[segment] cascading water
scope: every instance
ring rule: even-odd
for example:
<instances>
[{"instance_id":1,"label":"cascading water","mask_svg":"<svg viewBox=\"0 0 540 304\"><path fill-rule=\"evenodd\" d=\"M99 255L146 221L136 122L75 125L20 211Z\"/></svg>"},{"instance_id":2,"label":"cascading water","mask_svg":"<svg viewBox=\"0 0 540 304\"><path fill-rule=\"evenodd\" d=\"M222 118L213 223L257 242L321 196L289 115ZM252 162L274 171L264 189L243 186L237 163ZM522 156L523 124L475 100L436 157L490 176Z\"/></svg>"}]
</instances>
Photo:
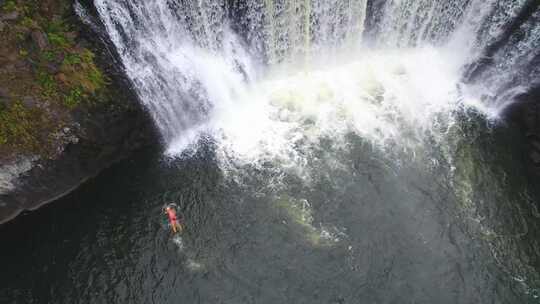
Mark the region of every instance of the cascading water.
<instances>
[{"instance_id":1,"label":"cascading water","mask_svg":"<svg viewBox=\"0 0 540 304\"><path fill-rule=\"evenodd\" d=\"M215 126L215 118L249 100L261 99L257 86L276 75L275 71L280 70L284 79L297 72L309 76L312 71L322 71L333 65L347 66L350 61L374 56L383 61L394 62L392 55L385 59L383 54L393 49L416 49L416 51L404 50L399 56L401 61L384 75L372 80L385 92L392 89L383 83L405 65L422 66L422 62L411 63L406 61L420 56L407 57L409 53L426 51L438 53L430 64L432 69L415 69L423 75L410 75L408 70L401 70L404 77L431 78L424 73L433 73L443 82L436 85L444 87L438 96L414 96L416 104L447 111L457 98L447 89L458 86L463 73L469 73L469 86L462 86L461 90L471 94L469 99L485 99L479 106L490 114L496 114L508 104L516 94L525 91L536 73L540 40L537 4L533 1L482 1L478 0L438 1L386 1L375 9L364 0L334 1L293 1L281 0L233 1L229 3L212 1L117 1L97 0L95 3L104 24L123 61L126 71L141 99L152 115L171 151L179 151L211 125ZM374 25L367 40L371 50L366 50L361 43L367 16ZM431 120L422 113L400 113L412 120ZM383 99L387 102L393 99L394 107L408 102L400 91L400 96ZM369 77L370 63L364 60L367 65L359 67L362 78ZM445 80L437 76L442 71L448 74ZM352 90L344 100L356 94Z\"/></svg>"}]
</instances>

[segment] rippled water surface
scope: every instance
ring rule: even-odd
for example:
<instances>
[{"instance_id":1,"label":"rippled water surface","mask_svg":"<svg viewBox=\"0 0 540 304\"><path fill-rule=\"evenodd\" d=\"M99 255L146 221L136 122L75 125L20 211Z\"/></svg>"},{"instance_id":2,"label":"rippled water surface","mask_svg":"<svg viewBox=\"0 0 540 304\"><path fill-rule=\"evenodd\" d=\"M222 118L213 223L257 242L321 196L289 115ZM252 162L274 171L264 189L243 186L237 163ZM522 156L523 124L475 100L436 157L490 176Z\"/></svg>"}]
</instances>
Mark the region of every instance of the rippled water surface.
<instances>
[{"instance_id":1,"label":"rippled water surface","mask_svg":"<svg viewBox=\"0 0 540 304\"><path fill-rule=\"evenodd\" d=\"M278 163L244 164L224 170L211 139L202 140L196 151L174 160L164 159L159 151L145 150L114 166L64 199L0 227L1 254L0 303L537 303L538 217L531 188L527 186L516 134L504 125L488 132L482 119L462 120L448 136L448 150L436 144L419 152L385 153L353 134L346 137L346 144L338 144L331 138L321 139L318 146L310 147L303 174L289 170ZM180 236L172 236L160 208L169 201L177 202L185 217L187 231Z\"/></svg>"}]
</instances>

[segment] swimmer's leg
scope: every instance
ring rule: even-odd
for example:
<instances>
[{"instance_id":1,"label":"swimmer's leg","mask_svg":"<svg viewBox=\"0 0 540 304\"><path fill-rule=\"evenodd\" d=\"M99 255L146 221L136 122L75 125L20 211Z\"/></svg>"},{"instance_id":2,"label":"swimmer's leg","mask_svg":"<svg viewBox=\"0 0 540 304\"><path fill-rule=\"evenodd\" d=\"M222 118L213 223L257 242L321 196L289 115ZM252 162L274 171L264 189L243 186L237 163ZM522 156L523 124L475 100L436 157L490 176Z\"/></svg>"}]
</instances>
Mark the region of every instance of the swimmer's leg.
<instances>
[{"instance_id":1,"label":"swimmer's leg","mask_svg":"<svg viewBox=\"0 0 540 304\"><path fill-rule=\"evenodd\" d=\"M181 224L177 222L175 224L177 230L179 230L177 231L181 233L183 231L183 227L182 224Z\"/></svg>"}]
</instances>

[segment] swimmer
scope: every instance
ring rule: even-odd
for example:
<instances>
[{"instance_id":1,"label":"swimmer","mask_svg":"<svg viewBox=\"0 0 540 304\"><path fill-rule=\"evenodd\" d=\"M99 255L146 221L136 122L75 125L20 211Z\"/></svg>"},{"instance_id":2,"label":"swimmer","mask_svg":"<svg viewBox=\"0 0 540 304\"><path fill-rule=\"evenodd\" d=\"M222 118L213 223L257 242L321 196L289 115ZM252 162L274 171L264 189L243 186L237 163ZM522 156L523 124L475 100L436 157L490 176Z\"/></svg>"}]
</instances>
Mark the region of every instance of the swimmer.
<instances>
[{"instance_id":1,"label":"swimmer","mask_svg":"<svg viewBox=\"0 0 540 304\"><path fill-rule=\"evenodd\" d=\"M173 233L181 232L183 231L183 227L181 223L177 218L177 216L174 204L168 204L170 205L166 206L164 210L168 217L169 221L169 223L173 231Z\"/></svg>"}]
</instances>

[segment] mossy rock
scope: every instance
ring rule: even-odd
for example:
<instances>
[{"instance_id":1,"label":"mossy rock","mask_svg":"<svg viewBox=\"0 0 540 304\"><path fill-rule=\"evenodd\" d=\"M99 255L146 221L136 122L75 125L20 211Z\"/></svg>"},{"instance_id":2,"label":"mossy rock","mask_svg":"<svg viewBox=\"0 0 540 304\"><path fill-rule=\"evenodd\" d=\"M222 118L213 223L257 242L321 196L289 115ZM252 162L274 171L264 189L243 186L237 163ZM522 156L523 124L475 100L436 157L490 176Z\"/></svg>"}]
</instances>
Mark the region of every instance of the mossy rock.
<instances>
[{"instance_id":1,"label":"mossy rock","mask_svg":"<svg viewBox=\"0 0 540 304\"><path fill-rule=\"evenodd\" d=\"M36 154L47 156L60 145L62 139L57 138L58 130L63 126L77 123L74 113L88 113L94 108L108 104L113 98L107 87L108 81L100 68L96 65L94 53L78 41L77 25L70 22L72 17L71 1L55 0L11 0L0 2L0 14L16 12L17 18L7 22L3 44L0 48L0 58L6 58L5 66L10 66L9 71L0 74L0 84L13 95L3 103L0 115L0 154L4 157L8 154ZM22 102L27 96L35 100L35 105L29 106Z\"/></svg>"}]
</instances>

